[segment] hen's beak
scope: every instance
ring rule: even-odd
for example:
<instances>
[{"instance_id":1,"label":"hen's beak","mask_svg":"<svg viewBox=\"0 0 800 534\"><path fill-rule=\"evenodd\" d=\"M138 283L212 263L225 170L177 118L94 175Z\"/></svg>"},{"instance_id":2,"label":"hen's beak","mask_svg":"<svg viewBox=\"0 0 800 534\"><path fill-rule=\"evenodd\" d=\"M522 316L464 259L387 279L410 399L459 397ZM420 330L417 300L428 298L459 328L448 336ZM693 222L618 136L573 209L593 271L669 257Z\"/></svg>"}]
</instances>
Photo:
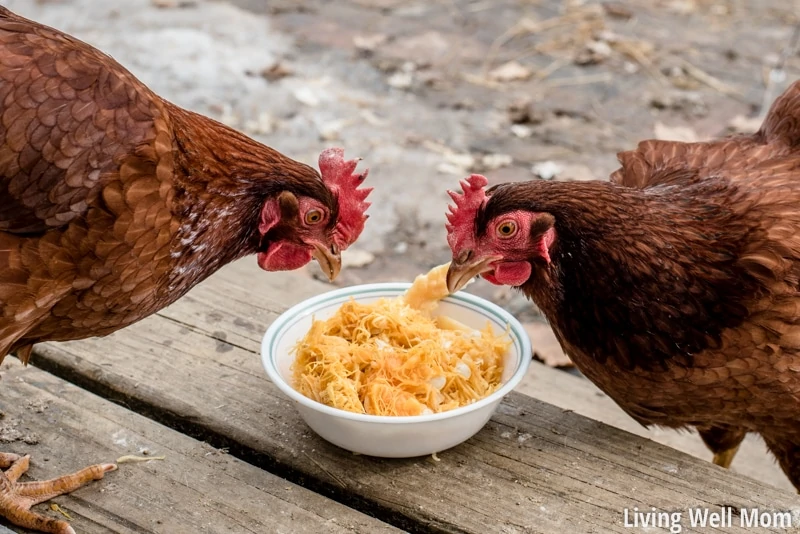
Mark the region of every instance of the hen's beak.
<instances>
[{"instance_id":1,"label":"hen's beak","mask_svg":"<svg viewBox=\"0 0 800 534\"><path fill-rule=\"evenodd\" d=\"M474 277L488 271L492 270L491 264L503 258L495 255L479 258L472 258L472 251L467 250L460 253L457 258L454 258L451 263L446 276L446 282L449 293L454 293L461 289Z\"/></svg>"},{"instance_id":2,"label":"hen's beak","mask_svg":"<svg viewBox=\"0 0 800 534\"><path fill-rule=\"evenodd\" d=\"M341 271L341 257L339 249L336 245L331 245L329 249L324 245L320 243L314 243L314 249L313 256L319 264L322 270L332 283Z\"/></svg>"}]
</instances>

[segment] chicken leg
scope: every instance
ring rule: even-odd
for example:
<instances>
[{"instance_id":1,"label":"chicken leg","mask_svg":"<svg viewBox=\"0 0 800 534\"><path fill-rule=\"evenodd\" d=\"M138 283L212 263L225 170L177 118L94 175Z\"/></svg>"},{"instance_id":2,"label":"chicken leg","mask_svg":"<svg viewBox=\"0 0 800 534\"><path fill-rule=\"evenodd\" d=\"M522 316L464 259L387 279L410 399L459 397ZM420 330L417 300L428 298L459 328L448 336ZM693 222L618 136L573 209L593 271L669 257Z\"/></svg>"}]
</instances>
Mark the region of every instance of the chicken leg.
<instances>
[{"instance_id":1,"label":"chicken leg","mask_svg":"<svg viewBox=\"0 0 800 534\"><path fill-rule=\"evenodd\" d=\"M18 482L19 477L28 470L30 455L21 456L10 453L0 453L0 468L6 469L0 473L0 515L16 525L38 531L54 534L76 534L66 521L51 519L31 511L31 507L59 495L71 492L92 480L102 479L105 473L117 469L117 465L109 463L93 465L72 474L46 481Z\"/></svg>"},{"instance_id":2,"label":"chicken leg","mask_svg":"<svg viewBox=\"0 0 800 534\"><path fill-rule=\"evenodd\" d=\"M742 429L725 425L714 426L698 428L698 432L706 445L714 455L713 459L713 463L724 468L729 468L737 452L740 445L746 434Z\"/></svg>"}]
</instances>

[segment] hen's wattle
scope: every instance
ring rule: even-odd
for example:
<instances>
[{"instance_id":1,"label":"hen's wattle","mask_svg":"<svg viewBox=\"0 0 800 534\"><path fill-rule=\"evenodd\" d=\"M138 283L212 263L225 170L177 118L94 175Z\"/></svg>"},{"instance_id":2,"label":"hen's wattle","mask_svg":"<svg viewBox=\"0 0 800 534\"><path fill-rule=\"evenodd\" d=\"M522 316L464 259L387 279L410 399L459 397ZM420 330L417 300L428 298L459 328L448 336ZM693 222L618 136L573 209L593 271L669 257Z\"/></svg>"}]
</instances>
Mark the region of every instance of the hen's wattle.
<instances>
[{"instance_id":1,"label":"hen's wattle","mask_svg":"<svg viewBox=\"0 0 800 534\"><path fill-rule=\"evenodd\" d=\"M746 432L760 432L792 482L800 489L800 428L795 419L800 407L800 117L800 81L776 100L759 132L703 143L644 141L635 150L619 154L621 165L608 182L568 182L536 181L498 185L489 190L471 218L448 228L453 254L450 277L454 290L471 274L501 272L504 266L527 261L532 271L520 287L545 314L559 340L578 368L637 420L646 425L697 428L720 465L728 465ZM503 235L509 226L523 228L522 235Z\"/></svg>"}]
</instances>

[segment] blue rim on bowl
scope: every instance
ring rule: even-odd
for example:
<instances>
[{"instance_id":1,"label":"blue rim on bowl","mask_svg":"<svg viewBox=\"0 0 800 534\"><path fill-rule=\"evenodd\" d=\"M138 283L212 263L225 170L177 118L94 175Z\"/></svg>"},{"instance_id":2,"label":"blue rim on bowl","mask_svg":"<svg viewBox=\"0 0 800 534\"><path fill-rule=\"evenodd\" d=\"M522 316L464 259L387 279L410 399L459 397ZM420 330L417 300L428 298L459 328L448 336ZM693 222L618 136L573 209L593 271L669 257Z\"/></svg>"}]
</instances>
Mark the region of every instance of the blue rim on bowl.
<instances>
[{"instance_id":1,"label":"blue rim on bowl","mask_svg":"<svg viewBox=\"0 0 800 534\"><path fill-rule=\"evenodd\" d=\"M366 284L337 289L308 299L290 308L282 314L269 326L262 340L261 354L263 366L272 382L285 394L295 401L323 413L341 418L365 422L398 424L435 421L458 416L491 403L511 392L521 380L529 368L532 353L530 341L524 329L517 319L500 307L480 297L467 293L459 292L446 297L443 301L456 302L465 307L478 310L501 329L509 325L512 332L517 332L510 337L516 349L521 356L516 370L503 385L490 395L471 404L443 412L432 414L412 416L381 416L351 412L331 407L308 398L293 388L279 373L276 360L277 355L276 346L286 330L299 319L318 313L321 309L348 301L351 297L357 299L366 297L399 296L410 287L411 283L380 283Z\"/></svg>"}]
</instances>

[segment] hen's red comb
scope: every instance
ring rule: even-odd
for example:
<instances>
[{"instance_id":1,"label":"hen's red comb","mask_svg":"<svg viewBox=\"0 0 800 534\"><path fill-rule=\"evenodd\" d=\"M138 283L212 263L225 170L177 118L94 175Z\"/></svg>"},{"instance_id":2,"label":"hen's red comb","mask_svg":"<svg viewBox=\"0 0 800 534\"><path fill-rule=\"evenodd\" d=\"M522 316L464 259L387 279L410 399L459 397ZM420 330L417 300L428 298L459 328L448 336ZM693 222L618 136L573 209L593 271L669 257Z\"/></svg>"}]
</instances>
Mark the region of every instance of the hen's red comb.
<instances>
[{"instance_id":1,"label":"hen's red comb","mask_svg":"<svg viewBox=\"0 0 800 534\"><path fill-rule=\"evenodd\" d=\"M464 194L460 194L450 190L446 191L453 200L456 206L450 205L447 220L446 227L448 234L452 234L455 228L467 224L471 229L478 211L482 205L488 198L484 189L488 182L487 178L478 174L473 174L467 179L460 182Z\"/></svg>"},{"instance_id":2,"label":"hen's red comb","mask_svg":"<svg viewBox=\"0 0 800 534\"><path fill-rule=\"evenodd\" d=\"M330 148L323 151L319 158L319 167L323 182L338 197L338 219L334 234L334 241L341 250L345 249L356 240L363 230L365 222L368 216L364 213L371 203L364 201L373 188L358 189L368 174L368 169L360 173L354 173L360 158L344 161L344 150L340 148Z\"/></svg>"}]
</instances>

